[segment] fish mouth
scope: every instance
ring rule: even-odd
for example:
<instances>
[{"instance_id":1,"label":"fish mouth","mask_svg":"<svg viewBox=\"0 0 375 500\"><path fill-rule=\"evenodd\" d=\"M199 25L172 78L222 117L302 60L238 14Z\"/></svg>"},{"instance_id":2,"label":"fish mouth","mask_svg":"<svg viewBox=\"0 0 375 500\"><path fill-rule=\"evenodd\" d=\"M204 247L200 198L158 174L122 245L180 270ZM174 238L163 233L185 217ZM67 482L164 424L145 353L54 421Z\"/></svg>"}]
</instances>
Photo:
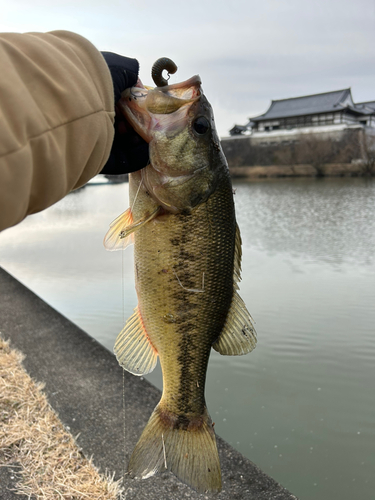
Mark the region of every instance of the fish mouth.
<instances>
[{"instance_id":1,"label":"fish mouth","mask_svg":"<svg viewBox=\"0 0 375 500\"><path fill-rule=\"evenodd\" d=\"M122 94L122 97L125 97L130 94L137 95L138 91L140 96L143 94L147 94L147 92L155 90L164 93L171 93L174 97L191 98L200 95L200 91L196 89L196 96L192 90L192 88L199 89L202 83L201 79L199 75L195 75L190 78L184 81L169 85L166 85L162 87L156 87L144 86L139 80L134 87L126 89ZM188 95L190 90L192 95ZM184 95L186 92L186 96Z\"/></svg>"},{"instance_id":2,"label":"fish mouth","mask_svg":"<svg viewBox=\"0 0 375 500\"><path fill-rule=\"evenodd\" d=\"M122 96L118 103L120 109L135 130L146 142L150 143L153 138L153 131L163 129L170 120L169 115L176 113L176 118L172 121L180 128L184 128L191 105L199 100L201 96L201 80L198 74L182 82L155 88L144 86L137 81L137 86L127 89L122 94Z\"/></svg>"},{"instance_id":3,"label":"fish mouth","mask_svg":"<svg viewBox=\"0 0 375 500\"><path fill-rule=\"evenodd\" d=\"M177 83L161 87L157 87L157 90L165 93L169 93L175 97L186 98L192 98L196 97L200 95L200 87L202 83L201 79L199 75L194 75L194 76L182 82Z\"/></svg>"}]
</instances>

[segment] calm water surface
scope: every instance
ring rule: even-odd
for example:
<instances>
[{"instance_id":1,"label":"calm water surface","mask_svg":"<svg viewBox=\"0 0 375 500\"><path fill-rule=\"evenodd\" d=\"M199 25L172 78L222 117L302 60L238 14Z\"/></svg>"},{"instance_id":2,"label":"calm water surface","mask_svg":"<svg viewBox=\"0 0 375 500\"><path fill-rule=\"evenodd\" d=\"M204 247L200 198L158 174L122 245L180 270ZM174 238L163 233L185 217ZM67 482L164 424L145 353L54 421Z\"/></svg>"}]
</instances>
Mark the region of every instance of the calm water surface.
<instances>
[{"instance_id":1,"label":"calm water surface","mask_svg":"<svg viewBox=\"0 0 375 500\"><path fill-rule=\"evenodd\" d=\"M258 345L254 352L245 357L223 357L213 351L208 371L207 400L217 433L301 499L346 500L375 499L375 182L362 179L297 179L234 183L237 216L243 239L243 275L241 294L256 322ZM110 349L124 322L136 305L134 286L132 250L109 253L102 248L102 240L110 222L128 206L128 185L88 186L43 213L34 215L19 225L0 234L0 265ZM159 367L147 378L161 388L161 374Z\"/></svg>"}]
</instances>

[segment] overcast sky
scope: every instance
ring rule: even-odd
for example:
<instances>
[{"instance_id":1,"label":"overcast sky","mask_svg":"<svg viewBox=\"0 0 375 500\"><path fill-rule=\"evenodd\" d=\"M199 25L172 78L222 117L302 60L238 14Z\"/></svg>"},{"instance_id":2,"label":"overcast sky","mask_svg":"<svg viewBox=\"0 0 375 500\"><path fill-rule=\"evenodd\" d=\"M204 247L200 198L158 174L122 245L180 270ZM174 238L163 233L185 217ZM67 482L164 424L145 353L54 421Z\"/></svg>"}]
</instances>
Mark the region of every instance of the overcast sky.
<instances>
[{"instance_id":1,"label":"overcast sky","mask_svg":"<svg viewBox=\"0 0 375 500\"><path fill-rule=\"evenodd\" d=\"M179 3L175 0L32 0L0 0L0 31L47 31L62 29L74 31L88 38L100 50L108 50L139 59L141 67L140 76L144 84L152 84L150 70L154 61L161 56L171 57L180 69L171 79L171 83L184 80L197 73L202 79L204 92L213 106L219 135L225 136L234 123L245 124L249 117L265 112L271 100L317 93L351 87L354 102L375 100L375 0L192 0Z\"/></svg>"}]
</instances>

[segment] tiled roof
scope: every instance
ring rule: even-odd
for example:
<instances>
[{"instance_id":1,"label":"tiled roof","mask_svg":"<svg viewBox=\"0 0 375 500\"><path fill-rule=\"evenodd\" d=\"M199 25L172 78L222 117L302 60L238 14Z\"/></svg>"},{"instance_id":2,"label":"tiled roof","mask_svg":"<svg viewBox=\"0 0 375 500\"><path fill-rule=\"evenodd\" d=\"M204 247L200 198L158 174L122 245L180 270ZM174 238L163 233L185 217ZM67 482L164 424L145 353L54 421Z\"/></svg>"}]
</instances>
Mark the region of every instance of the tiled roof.
<instances>
[{"instance_id":1,"label":"tiled roof","mask_svg":"<svg viewBox=\"0 0 375 500\"><path fill-rule=\"evenodd\" d=\"M365 102L357 103L355 105L356 110L357 108L361 113L366 114L373 114L375 111L375 101L369 101Z\"/></svg>"},{"instance_id":2,"label":"tiled roof","mask_svg":"<svg viewBox=\"0 0 375 500\"><path fill-rule=\"evenodd\" d=\"M306 96L272 101L270 106L266 113L250 119L252 121L256 122L264 120L321 113L327 113L337 111L348 107L355 112L363 112L354 107L350 88L342 90Z\"/></svg>"},{"instance_id":3,"label":"tiled roof","mask_svg":"<svg viewBox=\"0 0 375 500\"><path fill-rule=\"evenodd\" d=\"M231 130L230 129L230 133L232 131L237 131L235 130L241 131L245 131L247 130L247 126L235 124Z\"/></svg>"}]
</instances>

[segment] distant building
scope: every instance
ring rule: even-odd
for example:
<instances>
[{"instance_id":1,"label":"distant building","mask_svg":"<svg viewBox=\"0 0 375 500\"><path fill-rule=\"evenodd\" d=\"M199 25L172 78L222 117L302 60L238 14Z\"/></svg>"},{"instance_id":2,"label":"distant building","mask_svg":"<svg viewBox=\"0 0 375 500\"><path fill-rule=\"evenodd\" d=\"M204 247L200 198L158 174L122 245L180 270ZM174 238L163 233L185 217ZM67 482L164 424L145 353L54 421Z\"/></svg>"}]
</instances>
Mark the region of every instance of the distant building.
<instances>
[{"instance_id":1,"label":"distant building","mask_svg":"<svg viewBox=\"0 0 375 500\"><path fill-rule=\"evenodd\" d=\"M268 110L263 114L249 119L248 125L235 125L230 131L230 136L241 135L250 132L255 135L259 133L264 133L281 130L285 131L295 129L308 128L312 133L315 127L328 126L334 126L349 127L353 125L375 127L375 101L364 102L354 104L350 88L341 90L306 96L272 101Z\"/></svg>"}]
</instances>

